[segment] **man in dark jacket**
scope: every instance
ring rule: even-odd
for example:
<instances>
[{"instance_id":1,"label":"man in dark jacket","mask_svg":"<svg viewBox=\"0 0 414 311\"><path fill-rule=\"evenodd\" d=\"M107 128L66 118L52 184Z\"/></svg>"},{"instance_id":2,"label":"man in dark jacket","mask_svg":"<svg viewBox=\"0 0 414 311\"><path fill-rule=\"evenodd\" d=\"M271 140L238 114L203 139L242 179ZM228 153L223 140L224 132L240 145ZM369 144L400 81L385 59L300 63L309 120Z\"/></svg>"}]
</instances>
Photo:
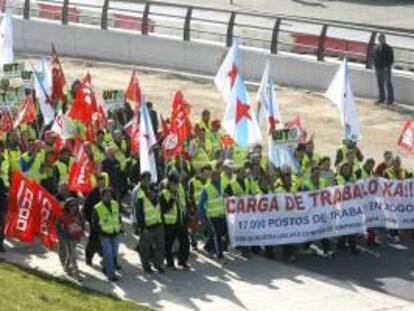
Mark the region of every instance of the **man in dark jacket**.
<instances>
[{"instance_id":1,"label":"man in dark jacket","mask_svg":"<svg viewBox=\"0 0 414 311\"><path fill-rule=\"evenodd\" d=\"M99 237L99 233L98 228L93 225L92 216L94 211L94 207L100 202L101 198L101 193L105 186L105 177L101 174L97 179L97 186L93 190L86 198L84 204L83 213L84 217L90 226L90 231L88 240L85 251L86 263L87 265L92 266L92 260L95 253L98 253L102 258L102 250Z\"/></svg>"},{"instance_id":2,"label":"man in dark jacket","mask_svg":"<svg viewBox=\"0 0 414 311\"><path fill-rule=\"evenodd\" d=\"M110 182L110 187L113 192L114 198L120 205L122 197L122 188L126 183L124 176L121 170L121 166L120 161L116 158L115 154L117 150L115 146L107 147L106 157L102 163L102 171L108 173Z\"/></svg>"},{"instance_id":3,"label":"man in dark jacket","mask_svg":"<svg viewBox=\"0 0 414 311\"><path fill-rule=\"evenodd\" d=\"M378 38L379 43L375 49L373 55L374 63L377 79L379 91L379 100L376 102L379 104L384 102L386 98L385 91L385 86L387 90L387 104L392 104L394 100L394 94L392 82L391 72L391 68L394 62L394 56L392 47L386 43L385 34L380 34Z\"/></svg>"}]
</instances>

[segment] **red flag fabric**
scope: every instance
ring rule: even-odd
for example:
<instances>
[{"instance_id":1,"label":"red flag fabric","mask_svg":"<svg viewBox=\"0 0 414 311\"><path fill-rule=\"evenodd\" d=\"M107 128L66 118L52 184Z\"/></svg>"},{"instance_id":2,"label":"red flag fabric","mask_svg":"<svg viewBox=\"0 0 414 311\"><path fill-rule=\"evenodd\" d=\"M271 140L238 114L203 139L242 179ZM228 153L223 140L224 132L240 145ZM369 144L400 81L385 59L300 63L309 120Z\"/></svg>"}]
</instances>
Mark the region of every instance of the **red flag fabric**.
<instances>
[{"instance_id":1,"label":"red flag fabric","mask_svg":"<svg viewBox=\"0 0 414 311\"><path fill-rule=\"evenodd\" d=\"M19 125L24 124L30 123L36 120L36 109L31 95L26 95L22 103L18 108L18 112L16 116L16 118L14 122L14 128L17 128Z\"/></svg>"},{"instance_id":2,"label":"red flag fabric","mask_svg":"<svg viewBox=\"0 0 414 311\"><path fill-rule=\"evenodd\" d=\"M161 128L157 134L157 138L160 139L166 137L168 135L169 129L168 125L164 118L162 114L160 114Z\"/></svg>"},{"instance_id":3,"label":"red flag fabric","mask_svg":"<svg viewBox=\"0 0 414 311\"><path fill-rule=\"evenodd\" d=\"M13 119L9 110L5 110L5 111L0 112L0 132L7 133L13 130Z\"/></svg>"},{"instance_id":4,"label":"red flag fabric","mask_svg":"<svg viewBox=\"0 0 414 311\"><path fill-rule=\"evenodd\" d=\"M414 124L412 120L406 120L404 124L398 140L398 146L399 146L406 151L410 152L414 152Z\"/></svg>"},{"instance_id":5,"label":"red flag fabric","mask_svg":"<svg viewBox=\"0 0 414 311\"><path fill-rule=\"evenodd\" d=\"M38 222L39 206L37 203L37 194L33 188L33 183L20 173L19 171L15 170L12 177L12 183L11 185L8 206L7 220L5 230L6 237L10 238L14 238L27 243L32 243L37 233Z\"/></svg>"},{"instance_id":6,"label":"red flag fabric","mask_svg":"<svg viewBox=\"0 0 414 311\"><path fill-rule=\"evenodd\" d=\"M85 146L81 145L76 161L72 165L69 174L69 190L74 191L79 191L84 193L88 193L92 191L91 177L95 169L94 162L90 159L85 150Z\"/></svg>"},{"instance_id":7,"label":"red flag fabric","mask_svg":"<svg viewBox=\"0 0 414 311\"><path fill-rule=\"evenodd\" d=\"M190 112L190 105L184 101L184 97L181 91L177 91L174 97L172 105L171 123L168 132L163 142L163 153L166 160L168 160L177 155L182 153L182 148L184 141L190 137L192 132L192 128L191 123L189 118Z\"/></svg>"},{"instance_id":8,"label":"red flag fabric","mask_svg":"<svg viewBox=\"0 0 414 311\"><path fill-rule=\"evenodd\" d=\"M108 123L105 110L101 104L98 105L97 116L97 127L98 129L106 127Z\"/></svg>"},{"instance_id":9,"label":"red flag fabric","mask_svg":"<svg viewBox=\"0 0 414 311\"><path fill-rule=\"evenodd\" d=\"M55 48L53 44L52 45L51 61L52 67L52 92L51 97L54 103L55 102L59 101L63 102L65 101L65 97L64 90L66 83L66 82L62 67L58 57L58 55Z\"/></svg>"},{"instance_id":10,"label":"red flag fabric","mask_svg":"<svg viewBox=\"0 0 414 311\"><path fill-rule=\"evenodd\" d=\"M130 138L130 140L131 152L135 153L135 152L139 151L139 145L140 147L139 138L140 138L139 131L140 128L137 115L136 117L135 115L132 120L124 126L125 131L126 131Z\"/></svg>"},{"instance_id":11,"label":"red flag fabric","mask_svg":"<svg viewBox=\"0 0 414 311\"><path fill-rule=\"evenodd\" d=\"M37 233L40 239L45 246L50 249L53 249L58 242L58 237L55 225L56 220L61 214L63 210L59 203L56 199L41 186L33 181L32 186L33 191L37 194L37 200L36 202L38 210L38 231Z\"/></svg>"},{"instance_id":12,"label":"red flag fabric","mask_svg":"<svg viewBox=\"0 0 414 311\"><path fill-rule=\"evenodd\" d=\"M132 73L130 81L128 87L126 91L125 96L126 101L130 104L132 110L137 113L139 111L141 103L141 95L142 95L138 80L137 77L135 69Z\"/></svg>"},{"instance_id":13,"label":"red flag fabric","mask_svg":"<svg viewBox=\"0 0 414 311\"><path fill-rule=\"evenodd\" d=\"M69 111L68 116L75 120L77 120L86 124L91 122L93 113L98 111L97 103L95 95L92 89L91 81L91 77L89 72L84 78L81 84L78 88L76 92L74 100L71 106Z\"/></svg>"},{"instance_id":14,"label":"red flag fabric","mask_svg":"<svg viewBox=\"0 0 414 311\"><path fill-rule=\"evenodd\" d=\"M299 132L299 136L298 141L299 144L302 144L306 142L306 132L302 126L301 120L299 116L296 116L295 118L290 121L286 123L286 128L290 129L295 128L297 128Z\"/></svg>"}]
</instances>

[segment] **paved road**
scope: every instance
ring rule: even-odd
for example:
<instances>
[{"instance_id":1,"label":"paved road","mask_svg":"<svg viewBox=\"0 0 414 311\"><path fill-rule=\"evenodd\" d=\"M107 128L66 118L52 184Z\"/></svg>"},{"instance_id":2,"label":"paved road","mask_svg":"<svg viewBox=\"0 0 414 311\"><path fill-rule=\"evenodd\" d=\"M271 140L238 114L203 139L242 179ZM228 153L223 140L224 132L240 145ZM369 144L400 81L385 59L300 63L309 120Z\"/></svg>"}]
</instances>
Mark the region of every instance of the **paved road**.
<instances>
[{"instance_id":1,"label":"paved road","mask_svg":"<svg viewBox=\"0 0 414 311\"><path fill-rule=\"evenodd\" d=\"M149 276L142 274L137 254L133 249L136 244L135 237L128 235L122 237L123 243L120 250L121 263L123 267L123 278L118 284L107 283L98 269L91 269L80 262L81 269L87 277L85 286L150 305L156 308L170 311L193 310L262 310L295 310L317 311L324 310L339 311L414 310L414 248L411 240L405 240L404 245L384 246L366 251L358 255L352 255L348 252L337 253L333 260L327 260L315 255L300 254L297 262L288 264L280 260L272 261L256 255L250 260L243 259L233 252L227 255L230 262L223 267L202 254L192 254L190 262L193 267L193 271L168 271L163 275ZM58 277L63 277L58 257L55 253L46 251L40 246L29 246L14 244L13 248L7 243L9 250L1 258L40 270Z\"/></svg>"},{"instance_id":2,"label":"paved road","mask_svg":"<svg viewBox=\"0 0 414 311\"><path fill-rule=\"evenodd\" d=\"M412 29L414 30L414 24L411 19L414 15L414 2L410 0L276 0L233 0L232 6L229 0L160 0L165 2L213 7L263 13L273 13L342 21L379 25ZM122 1L111 1L111 7L117 7L128 8L137 7L134 0L124 0ZM102 6L104 0L71 0L70 3L91 4ZM57 0L57 2L63 2L63 0Z\"/></svg>"},{"instance_id":3,"label":"paved road","mask_svg":"<svg viewBox=\"0 0 414 311\"><path fill-rule=\"evenodd\" d=\"M259 12L284 14L334 20L398 27L414 29L414 24L411 20L414 15L414 2L410 0L276 0L233 0L233 5L230 5L230 0L211 0L207 1L199 0L161 0L166 2L187 4L236 9ZM90 1L100 1L98 0L87 0Z\"/></svg>"}]
</instances>

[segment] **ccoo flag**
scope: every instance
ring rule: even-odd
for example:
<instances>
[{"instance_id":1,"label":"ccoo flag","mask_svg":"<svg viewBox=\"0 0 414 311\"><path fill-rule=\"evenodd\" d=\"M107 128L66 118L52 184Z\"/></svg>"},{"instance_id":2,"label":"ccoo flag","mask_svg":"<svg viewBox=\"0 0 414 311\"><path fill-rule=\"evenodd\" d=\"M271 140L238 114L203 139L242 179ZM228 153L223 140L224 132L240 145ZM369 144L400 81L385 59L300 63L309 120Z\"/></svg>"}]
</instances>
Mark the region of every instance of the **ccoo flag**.
<instances>
[{"instance_id":1,"label":"ccoo flag","mask_svg":"<svg viewBox=\"0 0 414 311\"><path fill-rule=\"evenodd\" d=\"M271 133L277 128L282 128L282 120L280 110L278 106L277 99L275 94L274 83L274 79L270 75L270 63L271 62L267 61L259 89L256 101L257 103L257 109L256 114L258 123L261 124L267 116L269 131Z\"/></svg>"},{"instance_id":2,"label":"ccoo flag","mask_svg":"<svg viewBox=\"0 0 414 311\"><path fill-rule=\"evenodd\" d=\"M348 66L348 56L345 55L343 62L338 70L325 95L329 99L340 108L342 123L345 129L345 139L355 140L359 140L361 137L359 120L358 119L356 107L351 86L350 74Z\"/></svg>"},{"instance_id":3,"label":"ccoo flag","mask_svg":"<svg viewBox=\"0 0 414 311\"><path fill-rule=\"evenodd\" d=\"M0 28L0 34L1 62L2 64L13 63L14 59L13 42L13 20L11 8L6 8Z\"/></svg>"},{"instance_id":4,"label":"ccoo flag","mask_svg":"<svg viewBox=\"0 0 414 311\"><path fill-rule=\"evenodd\" d=\"M156 183L157 180L157 172L155 159L155 155L153 149L157 142L153 129L147 106L143 96L141 100L140 115L140 126L139 130L140 140L140 173L149 172L151 173L151 180Z\"/></svg>"},{"instance_id":5,"label":"ccoo flag","mask_svg":"<svg viewBox=\"0 0 414 311\"><path fill-rule=\"evenodd\" d=\"M234 40L233 44L222 64L215 78L215 83L226 104L223 121L222 123L223 127L232 138L241 148L246 149L251 145L261 143L261 136L260 129L254 114L246 88L240 73L239 60L239 50L237 40Z\"/></svg>"}]
</instances>

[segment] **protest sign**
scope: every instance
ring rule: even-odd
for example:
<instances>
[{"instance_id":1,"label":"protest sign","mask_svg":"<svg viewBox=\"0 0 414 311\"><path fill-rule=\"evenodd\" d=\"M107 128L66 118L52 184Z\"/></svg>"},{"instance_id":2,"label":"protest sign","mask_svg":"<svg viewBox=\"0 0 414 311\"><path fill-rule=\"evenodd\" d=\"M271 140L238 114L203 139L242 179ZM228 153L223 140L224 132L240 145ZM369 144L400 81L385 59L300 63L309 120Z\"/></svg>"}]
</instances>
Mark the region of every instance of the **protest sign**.
<instances>
[{"instance_id":1,"label":"protest sign","mask_svg":"<svg viewBox=\"0 0 414 311\"><path fill-rule=\"evenodd\" d=\"M114 110L122 108L124 106L125 98L125 94L123 90L104 90L103 93L103 97L105 108L108 111L114 111Z\"/></svg>"},{"instance_id":2,"label":"protest sign","mask_svg":"<svg viewBox=\"0 0 414 311\"><path fill-rule=\"evenodd\" d=\"M274 143L279 144L297 144L298 142L299 136L299 132L297 128L296 127L294 128L287 128L275 130L272 134Z\"/></svg>"},{"instance_id":3,"label":"protest sign","mask_svg":"<svg viewBox=\"0 0 414 311\"><path fill-rule=\"evenodd\" d=\"M10 87L8 88L4 91L0 91L0 111L9 109L13 109L19 104L23 101L24 95L24 88L25 87L22 86L18 87Z\"/></svg>"},{"instance_id":4,"label":"protest sign","mask_svg":"<svg viewBox=\"0 0 414 311\"><path fill-rule=\"evenodd\" d=\"M22 76L22 71L26 70L25 69L25 67L24 63L16 62L17 63L12 63L4 64L3 67L3 71L4 77L9 79L16 78L21 78Z\"/></svg>"},{"instance_id":5,"label":"protest sign","mask_svg":"<svg viewBox=\"0 0 414 311\"><path fill-rule=\"evenodd\" d=\"M414 229L414 179L401 181L376 178L312 192L282 193L274 193L265 195L238 197L231 197L226 200L227 219L230 239L233 246L258 246L300 243L332 237L355 234L364 234L368 228L378 227L390 229Z\"/></svg>"}]
</instances>

